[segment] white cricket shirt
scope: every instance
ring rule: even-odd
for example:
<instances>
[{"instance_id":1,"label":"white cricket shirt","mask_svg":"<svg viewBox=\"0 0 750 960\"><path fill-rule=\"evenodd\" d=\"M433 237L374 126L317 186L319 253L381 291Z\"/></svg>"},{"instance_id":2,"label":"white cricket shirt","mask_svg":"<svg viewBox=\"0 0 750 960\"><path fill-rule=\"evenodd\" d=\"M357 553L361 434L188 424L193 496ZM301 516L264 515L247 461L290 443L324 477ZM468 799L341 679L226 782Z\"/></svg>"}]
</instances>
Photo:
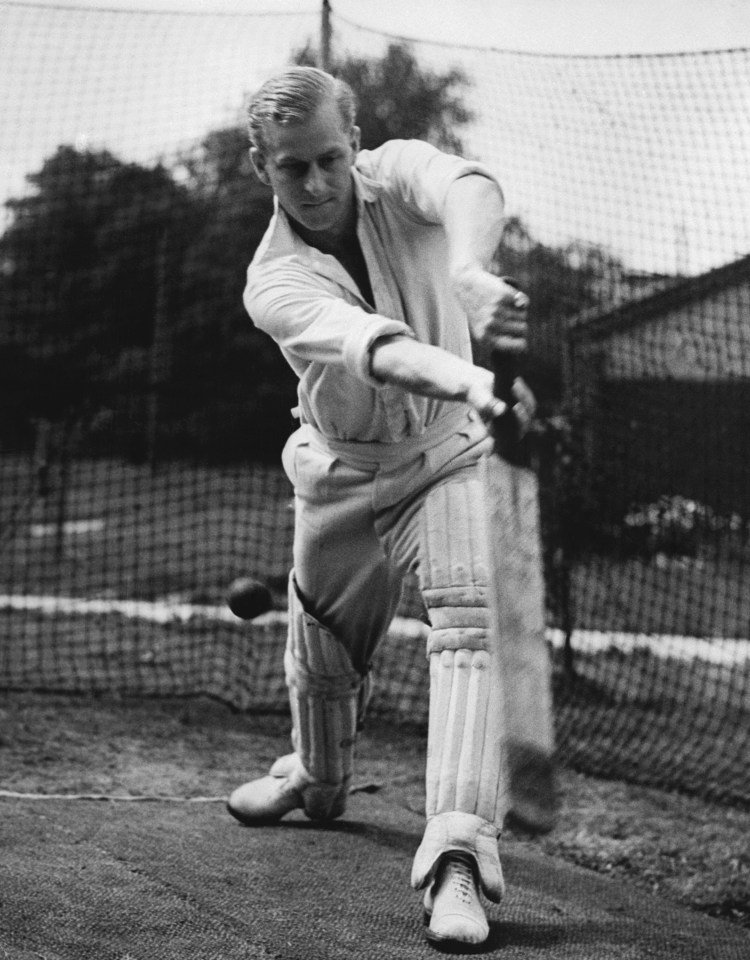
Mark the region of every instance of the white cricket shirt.
<instances>
[{"instance_id":1,"label":"white cricket shirt","mask_svg":"<svg viewBox=\"0 0 750 960\"><path fill-rule=\"evenodd\" d=\"M360 151L352 170L358 213L357 233L370 278L375 310L364 299L351 276L334 257L309 246L293 230L279 205L248 270L243 302L253 322L276 341L298 377L299 418L332 440L390 443L422 435L427 427L456 408L456 404L413 395L399 387L379 383L370 373L370 347L380 336L405 333L471 361L471 344L467 320L450 287L447 239L442 224L445 199L453 181L474 173L495 180L485 165L442 153L422 141L391 141L372 151Z\"/></svg>"}]
</instances>

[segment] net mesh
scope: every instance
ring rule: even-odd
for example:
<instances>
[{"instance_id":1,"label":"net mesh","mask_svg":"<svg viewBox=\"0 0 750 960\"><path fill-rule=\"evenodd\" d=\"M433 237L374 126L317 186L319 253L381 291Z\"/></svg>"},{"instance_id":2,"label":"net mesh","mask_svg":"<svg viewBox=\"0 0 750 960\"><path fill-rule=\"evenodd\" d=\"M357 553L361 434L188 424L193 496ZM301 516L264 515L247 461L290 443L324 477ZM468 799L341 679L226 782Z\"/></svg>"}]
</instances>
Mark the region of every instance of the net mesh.
<instances>
[{"instance_id":1,"label":"net mesh","mask_svg":"<svg viewBox=\"0 0 750 960\"><path fill-rule=\"evenodd\" d=\"M3 214L0 231L0 685L6 688L217 696L243 710L286 710L282 661L285 591L292 541L291 488L277 463L291 424L295 384L273 344L248 323L240 302L244 270L269 218L270 197L251 177L241 116L244 96L318 34L316 14L210 14L82 9L7 3L0 6L0 73L9 95L0 99ZM516 277L532 296L530 380L540 398L542 414L536 444L560 760L591 772L684 789L722 800L750 804L750 604L747 587L750 535L750 213L746 160L750 147L750 50L640 57L548 57L411 41L409 48L425 71L458 67L468 79L463 98L475 118L459 131L465 152L483 160L501 177L510 217L497 268ZM416 585L409 581L395 624L379 653L372 712L419 725L426 723L425 623ZM224 607L227 585L242 574L268 583L276 609L252 624L239 623ZM359 27L333 14L335 56L380 57L399 39Z\"/></svg>"}]
</instances>

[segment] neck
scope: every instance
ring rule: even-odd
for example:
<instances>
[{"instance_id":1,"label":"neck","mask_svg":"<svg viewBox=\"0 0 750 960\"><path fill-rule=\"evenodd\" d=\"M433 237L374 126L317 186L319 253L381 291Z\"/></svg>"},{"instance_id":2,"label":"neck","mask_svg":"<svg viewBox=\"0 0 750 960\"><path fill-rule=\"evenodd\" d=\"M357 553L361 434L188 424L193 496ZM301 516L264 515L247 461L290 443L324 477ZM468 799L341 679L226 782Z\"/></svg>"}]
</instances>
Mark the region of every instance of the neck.
<instances>
[{"instance_id":1,"label":"neck","mask_svg":"<svg viewBox=\"0 0 750 960\"><path fill-rule=\"evenodd\" d=\"M324 253L336 256L350 248L351 244L356 241L356 227L357 223L356 210L353 209L351 216L347 218L346 223L335 229L323 231L311 231L287 214L288 219L295 233L306 243Z\"/></svg>"}]
</instances>

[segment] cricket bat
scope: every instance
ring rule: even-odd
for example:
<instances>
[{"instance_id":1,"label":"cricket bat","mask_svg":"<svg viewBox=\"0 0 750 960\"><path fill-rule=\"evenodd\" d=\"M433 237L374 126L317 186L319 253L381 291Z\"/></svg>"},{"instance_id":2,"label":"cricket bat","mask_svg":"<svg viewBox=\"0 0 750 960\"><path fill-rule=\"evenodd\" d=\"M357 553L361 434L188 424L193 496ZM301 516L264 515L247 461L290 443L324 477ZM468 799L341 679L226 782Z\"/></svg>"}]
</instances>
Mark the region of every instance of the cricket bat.
<instances>
[{"instance_id":1,"label":"cricket bat","mask_svg":"<svg viewBox=\"0 0 750 960\"><path fill-rule=\"evenodd\" d=\"M483 458L489 561L489 614L497 655L496 670L502 708L503 726L502 761L505 765L510 797L509 817L528 830L545 833L554 827L559 804L554 761L554 737L550 659L545 637L545 600L541 549L537 479L513 407L512 385L517 374L518 361L514 356L495 352L492 357L496 396L508 405L493 426L495 450Z\"/></svg>"}]
</instances>

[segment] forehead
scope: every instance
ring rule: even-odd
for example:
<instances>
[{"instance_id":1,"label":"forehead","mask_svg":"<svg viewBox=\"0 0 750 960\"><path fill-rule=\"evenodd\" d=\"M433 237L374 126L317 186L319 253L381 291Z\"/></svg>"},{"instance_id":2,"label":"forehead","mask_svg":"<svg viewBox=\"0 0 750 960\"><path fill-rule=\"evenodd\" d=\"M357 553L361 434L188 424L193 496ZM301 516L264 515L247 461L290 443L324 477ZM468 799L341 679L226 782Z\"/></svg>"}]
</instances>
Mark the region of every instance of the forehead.
<instances>
[{"instance_id":1,"label":"forehead","mask_svg":"<svg viewBox=\"0 0 750 960\"><path fill-rule=\"evenodd\" d=\"M323 101L307 119L293 123L281 124L271 121L266 122L264 130L268 154L277 162L285 158L304 159L311 159L336 149L348 149L350 145L350 133L344 129L344 124L336 104L331 101Z\"/></svg>"}]
</instances>

